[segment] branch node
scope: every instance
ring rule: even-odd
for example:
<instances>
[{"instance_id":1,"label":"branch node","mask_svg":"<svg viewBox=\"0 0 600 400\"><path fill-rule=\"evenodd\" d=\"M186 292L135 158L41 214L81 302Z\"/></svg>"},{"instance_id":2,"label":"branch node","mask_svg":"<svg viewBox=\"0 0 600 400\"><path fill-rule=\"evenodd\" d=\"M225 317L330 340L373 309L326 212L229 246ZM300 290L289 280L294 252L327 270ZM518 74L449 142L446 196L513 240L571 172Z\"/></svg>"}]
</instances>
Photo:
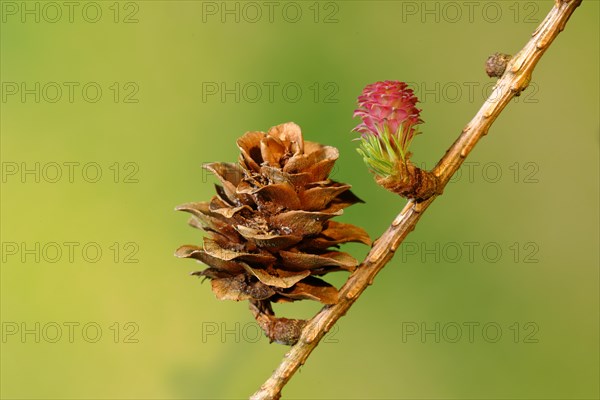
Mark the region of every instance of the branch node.
<instances>
[{"instance_id":1,"label":"branch node","mask_svg":"<svg viewBox=\"0 0 600 400\"><path fill-rule=\"evenodd\" d=\"M303 338L303 342L307 344L309 344L315 341L318 335L319 331L320 330L310 330ZM302 366L304 364L304 360L302 360L301 363Z\"/></svg>"},{"instance_id":2,"label":"branch node","mask_svg":"<svg viewBox=\"0 0 600 400\"><path fill-rule=\"evenodd\" d=\"M346 298L350 300L354 299L358 295L360 291L358 287L352 287L346 294Z\"/></svg>"},{"instance_id":3,"label":"branch node","mask_svg":"<svg viewBox=\"0 0 600 400\"><path fill-rule=\"evenodd\" d=\"M540 40L536 42L536 48L539 50L543 50L546 46L547 48L548 41L543 39L540 39Z\"/></svg>"},{"instance_id":4,"label":"branch node","mask_svg":"<svg viewBox=\"0 0 600 400\"><path fill-rule=\"evenodd\" d=\"M392 175L386 177L376 176L377 183L388 190L406 198L413 199L418 202L423 201L435 195L441 194L441 185L438 179L432 172L421 169L415 166L411 161L407 160L406 162L398 162L396 172Z\"/></svg>"},{"instance_id":5,"label":"branch node","mask_svg":"<svg viewBox=\"0 0 600 400\"><path fill-rule=\"evenodd\" d=\"M522 52L520 52L515 56L514 56L508 66L511 72L516 73L522 68L525 61L525 57L524 57Z\"/></svg>"}]
</instances>

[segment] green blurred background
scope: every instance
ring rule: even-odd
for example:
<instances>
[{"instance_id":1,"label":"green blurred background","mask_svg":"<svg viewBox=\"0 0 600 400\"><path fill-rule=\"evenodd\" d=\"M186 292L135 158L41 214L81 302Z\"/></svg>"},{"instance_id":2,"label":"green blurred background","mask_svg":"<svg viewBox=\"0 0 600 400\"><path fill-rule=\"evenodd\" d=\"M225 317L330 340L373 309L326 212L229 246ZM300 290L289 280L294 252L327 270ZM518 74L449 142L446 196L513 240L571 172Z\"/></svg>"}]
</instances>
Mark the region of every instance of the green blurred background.
<instances>
[{"instance_id":1,"label":"green blurred background","mask_svg":"<svg viewBox=\"0 0 600 400\"><path fill-rule=\"evenodd\" d=\"M486 57L495 51L518 52L552 5L553 1L415 2L387 1L291 2L110 1L62 3L2 1L1 52L2 265L1 270L1 398L11 399L243 399L259 388L287 350L260 337L246 304L216 301L208 285L187 275L202 266L172 257L178 245L201 242L201 232L186 226L187 216L172 211L180 203L210 199L215 180L200 168L204 162L237 160L236 138L248 130L261 130L291 120L302 126L305 138L339 147L341 155L332 178L350 183L366 203L352 207L339 219L365 227L373 237L380 235L405 202L376 186L351 142L355 99L366 84L385 79L412 81L423 107L424 133L413 142L414 161L431 168L481 105L492 84L482 69ZM285 389L283 397L295 399L598 398L598 324L599 2L585 0L536 68L530 89L508 107L469 158L469 165L428 211L401 250ZM319 309L317 304L303 302L276 308L283 316L308 317ZM365 246L350 245L346 248L359 259L367 252ZM341 273L331 280L340 286L346 277Z\"/></svg>"}]
</instances>

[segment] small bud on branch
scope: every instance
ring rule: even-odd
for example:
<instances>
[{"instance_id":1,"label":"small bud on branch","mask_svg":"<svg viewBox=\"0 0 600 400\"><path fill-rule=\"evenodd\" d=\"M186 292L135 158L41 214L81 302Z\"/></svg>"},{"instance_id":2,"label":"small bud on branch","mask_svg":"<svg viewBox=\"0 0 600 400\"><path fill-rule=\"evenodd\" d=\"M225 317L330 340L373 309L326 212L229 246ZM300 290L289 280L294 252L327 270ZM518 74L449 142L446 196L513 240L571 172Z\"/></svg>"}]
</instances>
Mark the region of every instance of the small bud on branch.
<instances>
[{"instance_id":1,"label":"small bud on branch","mask_svg":"<svg viewBox=\"0 0 600 400\"><path fill-rule=\"evenodd\" d=\"M512 56L508 54L500 53L497 52L487 58L485 67L487 75L490 77L495 77L500 78L504 73L506 69L507 63L511 60Z\"/></svg>"}]
</instances>

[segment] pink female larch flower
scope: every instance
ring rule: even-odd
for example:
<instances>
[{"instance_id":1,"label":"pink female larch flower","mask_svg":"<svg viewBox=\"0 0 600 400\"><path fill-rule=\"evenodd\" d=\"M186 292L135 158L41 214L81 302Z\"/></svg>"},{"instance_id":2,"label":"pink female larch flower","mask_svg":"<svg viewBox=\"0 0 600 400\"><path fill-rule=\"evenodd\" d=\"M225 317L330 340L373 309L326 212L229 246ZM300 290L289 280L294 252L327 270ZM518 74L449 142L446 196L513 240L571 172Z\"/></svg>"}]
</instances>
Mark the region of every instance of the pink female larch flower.
<instances>
[{"instance_id":1,"label":"pink female larch flower","mask_svg":"<svg viewBox=\"0 0 600 400\"><path fill-rule=\"evenodd\" d=\"M396 81L383 81L367 85L358 99L358 108L354 113L355 117L360 117L363 121L353 130L362 134L360 139L362 143L359 151L363 156L368 166L379 175L389 175L396 161L406 162L409 157L408 148L413 138L419 133L416 126L423 122L420 118L420 110L415 106L418 101L412 89L408 88L407 83Z\"/></svg>"},{"instance_id":2,"label":"pink female larch flower","mask_svg":"<svg viewBox=\"0 0 600 400\"><path fill-rule=\"evenodd\" d=\"M353 116L362 118L362 122L353 130L361 133L359 152L363 157L366 164L375 175L376 182L381 186L404 197L415 199L420 201L441 192L438 178L432 173L416 167L410 160L411 155L409 147L414 137L419 133L416 126L423 122L420 118L420 110L416 106L418 99L406 83L397 81L383 81L367 85L358 99L358 107Z\"/></svg>"}]
</instances>

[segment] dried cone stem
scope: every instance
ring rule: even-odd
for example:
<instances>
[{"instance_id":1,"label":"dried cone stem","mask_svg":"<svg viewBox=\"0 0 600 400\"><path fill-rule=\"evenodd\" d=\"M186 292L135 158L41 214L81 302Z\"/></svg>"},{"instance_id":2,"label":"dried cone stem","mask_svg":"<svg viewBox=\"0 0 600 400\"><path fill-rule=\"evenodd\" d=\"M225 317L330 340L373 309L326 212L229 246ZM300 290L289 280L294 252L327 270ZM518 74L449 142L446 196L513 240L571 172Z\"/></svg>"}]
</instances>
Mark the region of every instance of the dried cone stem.
<instances>
[{"instance_id":1,"label":"dried cone stem","mask_svg":"<svg viewBox=\"0 0 600 400\"><path fill-rule=\"evenodd\" d=\"M287 345L292 345L296 343L301 334L302 330L307 323L306 320L279 318L275 317L270 302L260 301L250 301L250 309L259 325L271 342Z\"/></svg>"}]
</instances>

